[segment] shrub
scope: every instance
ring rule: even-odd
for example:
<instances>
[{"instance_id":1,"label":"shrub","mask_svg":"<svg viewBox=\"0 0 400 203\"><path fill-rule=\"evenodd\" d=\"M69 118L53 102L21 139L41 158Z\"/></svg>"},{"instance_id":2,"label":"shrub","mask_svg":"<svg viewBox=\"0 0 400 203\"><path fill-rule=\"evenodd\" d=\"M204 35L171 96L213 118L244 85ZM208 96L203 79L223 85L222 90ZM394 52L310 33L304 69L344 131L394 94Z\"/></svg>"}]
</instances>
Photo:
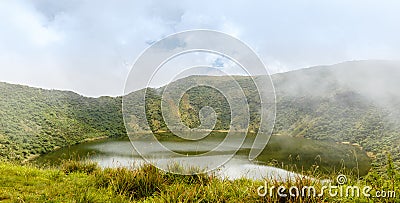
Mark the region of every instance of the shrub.
<instances>
[{"instance_id":1,"label":"shrub","mask_svg":"<svg viewBox=\"0 0 400 203\"><path fill-rule=\"evenodd\" d=\"M83 173L90 174L99 169L97 163L86 161L82 161L68 160L61 165L61 170L66 174L74 173L75 172L79 172Z\"/></svg>"},{"instance_id":2,"label":"shrub","mask_svg":"<svg viewBox=\"0 0 400 203\"><path fill-rule=\"evenodd\" d=\"M138 199L151 196L156 192L159 192L164 184L164 174L155 167L150 165L145 165L139 169L135 170L131 170L126 168L116 168L114 169L108 168L95 174L96 183L95 184L99 187L109 187L114 192L120 195L128 196L132 199Z\"/></svg>"}]
</instances>

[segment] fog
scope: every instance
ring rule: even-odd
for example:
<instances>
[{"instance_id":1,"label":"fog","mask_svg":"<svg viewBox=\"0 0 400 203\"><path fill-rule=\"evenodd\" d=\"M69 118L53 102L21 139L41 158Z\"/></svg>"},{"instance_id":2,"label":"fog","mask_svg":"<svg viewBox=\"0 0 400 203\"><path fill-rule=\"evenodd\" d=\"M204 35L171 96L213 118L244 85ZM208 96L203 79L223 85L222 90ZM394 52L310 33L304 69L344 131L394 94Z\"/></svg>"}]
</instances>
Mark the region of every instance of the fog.
<instances>
[{"instance_id":1,"label":"fog","mask_svg":"<svg viewBox=\"0 0 400 203\"><path fill-rule=\"evenodd\" d=\"M309 95L318 97L325 96L329 93L343 91L351 91L365 97L365 98L385 107L393 107L400 102L400 61L369 60L357 61L345 62L329 66L318 66L286 73L273 75L274 82L277 89L277 93L284 93L293 96L305 96Z\"/></svg>"}]
</instances>

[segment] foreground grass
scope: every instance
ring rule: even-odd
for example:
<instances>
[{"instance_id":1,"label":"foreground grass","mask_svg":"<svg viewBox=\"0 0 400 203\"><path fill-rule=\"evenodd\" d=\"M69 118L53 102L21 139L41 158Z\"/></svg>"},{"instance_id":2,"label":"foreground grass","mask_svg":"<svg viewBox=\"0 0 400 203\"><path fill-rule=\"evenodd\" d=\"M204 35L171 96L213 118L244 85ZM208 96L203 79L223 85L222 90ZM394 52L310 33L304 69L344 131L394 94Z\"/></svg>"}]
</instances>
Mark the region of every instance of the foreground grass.
<instances>
[{"instance_id":1,"label":"foreground grass","mask_svg":"<svg viewBox=\"0 0 400 203\"><path fill-rule=\"evenodd\" d=\"M130 170L126 168L104 169L98 168L96 164L73 161L67 161L59 169L51 168L43 169L33 166L22 166L10 163L0 163L0 201L9 202L379 202L400 202L399 198L380 198L330 197L328 193L321 197L278 197L276 193L262 197L258 195L257 188L266 184L264 181L255 181L246 179L230 180L223 180L212 175L197 175L185 176L167 173L149 165L142 166L140 169ZM374 197L374 191L383 189L388 190L393 189L400 195L399 173L388 165L387 172L379 174L373 171L361 181L352 180L349 176L349 185L356 185L360 187L370 185L374 187L371 193ZM313 186L319 191L323 185L318 179L298 176L296 179L282 182L278 180L266 180L268 185L278 187L282 185L288 188L292 187ZM334 181L330 183L335 185Z\"/></svg>"},{"instance_id":2,"label":"foreground grass","mask_svg":"<svg viewBox=\"0 0 400 203\"><path fill-rule=\"evenodd\" d=\"M126 198L122 196L114 195L106 188L94 187L94 177L83 172L76 172L68 174L61 170L57 169L41 169L31 166L20 166L15 164L5 163L0 163L0 201L9 202L96 202L119 201L123 202Z\"/></svg>"}]
</instances>

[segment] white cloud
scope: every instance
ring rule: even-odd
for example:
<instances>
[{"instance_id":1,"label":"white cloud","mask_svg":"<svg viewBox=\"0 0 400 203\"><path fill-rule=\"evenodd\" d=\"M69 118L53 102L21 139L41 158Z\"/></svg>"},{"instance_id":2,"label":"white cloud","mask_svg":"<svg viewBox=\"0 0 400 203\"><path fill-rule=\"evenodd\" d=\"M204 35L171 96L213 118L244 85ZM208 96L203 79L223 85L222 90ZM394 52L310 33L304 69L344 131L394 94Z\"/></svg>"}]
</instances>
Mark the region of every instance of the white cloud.
<instances>
[{"instance_id":1,"label":"white cloud","mask_svg":"<svg viewBox=\"0 0 400 203\"><path fill-rule=\"evenodd\" d=\"M143 50L151 43L175 32L191 29L213 29L234 35L250 45L261 57L272 72L280 72L315 65L336 63L347 60L362 59L400 59L400 28L397 24L400 20L400 2L396 1L309 1L230 1L129 1L125 0L111 1L77 1L63 0L57 1L39 0L37 1L4 1L0 5L0 81L5 81L49 88L73 90L89 96L110 95L118 95L122 93L124 82L130 66Z\"/></svg>"}]
</instances>

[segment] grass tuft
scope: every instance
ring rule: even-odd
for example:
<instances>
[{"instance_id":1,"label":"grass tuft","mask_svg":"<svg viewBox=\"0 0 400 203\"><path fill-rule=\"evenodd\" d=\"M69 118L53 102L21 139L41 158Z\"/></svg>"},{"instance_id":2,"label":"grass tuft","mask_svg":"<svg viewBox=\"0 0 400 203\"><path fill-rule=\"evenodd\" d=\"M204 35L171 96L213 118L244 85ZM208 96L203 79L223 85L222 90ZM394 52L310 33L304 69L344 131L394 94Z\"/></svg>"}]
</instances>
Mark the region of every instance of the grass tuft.
<instances>
[{"instance_id":1,"label":"grass tuft","mask_svg":"<svg viewBox=\"0 0 400 203\"><path fill-rule=\"evenodd\" d=\"M72 159L65 161L61 166L61 171L62 171L66 174L74 173L78 172L83 173L90 174L100 169L99 168L97 164L97 163L89 161L81 161L71 160Z\"/></svg>"}]
</instances>

